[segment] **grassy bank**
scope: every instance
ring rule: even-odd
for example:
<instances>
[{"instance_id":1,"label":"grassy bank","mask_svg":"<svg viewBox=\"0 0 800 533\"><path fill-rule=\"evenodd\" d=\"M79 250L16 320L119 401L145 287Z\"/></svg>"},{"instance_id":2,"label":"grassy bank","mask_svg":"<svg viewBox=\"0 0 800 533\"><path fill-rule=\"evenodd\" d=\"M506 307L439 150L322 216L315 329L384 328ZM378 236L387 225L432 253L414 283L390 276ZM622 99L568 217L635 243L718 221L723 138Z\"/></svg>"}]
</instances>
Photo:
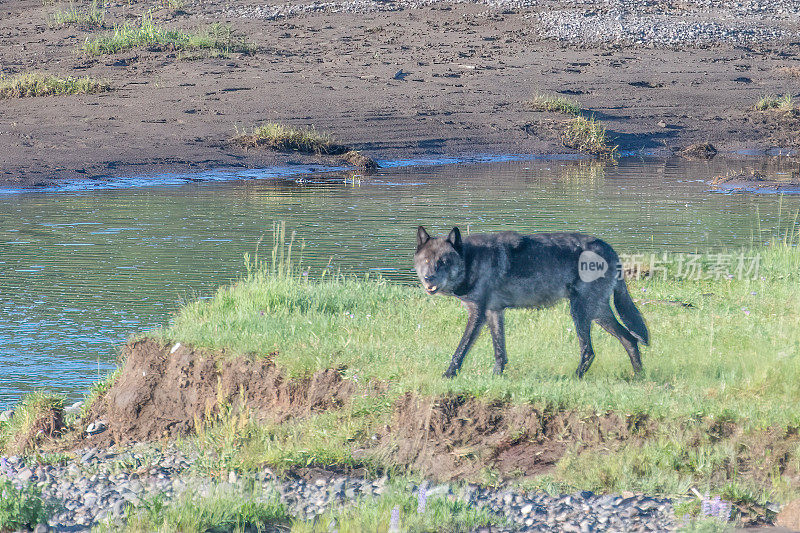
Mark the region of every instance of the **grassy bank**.
<instances>
[{"instance_id":1,"label":"grassy bank","mask_svg":"<svg viewBox=\"0 0 800 533\"><path fill-rule=\"evenodd\" d=\"M750 263L758 255L758 270L741 279L675 279L673 271L628 282L651 328L653 343L643 354L645 371L635 378L622 347L598 328L593 331L597 357L588 375L580 381L573 377L579 350L566 304L542 311L514 310L507 314L509 365L503 377L491 376L492 352L488 335L483 335L470 353L458 378L447 381L440 377L461 334L465 315L455 298L429 297L417 288L366 278L321 276L316 282L281 265L280 257L264 262L250 260L251 273L238 283L220 288L211 300L191 302L179 312L170 325L150 335L234 354L268 355L295 377L308 376L320 369L339 368L356 383L383 383L385 394L358 394L347 408L275 425L220 420L200 432L199 440L225 462L205 465L210 472L232 467L248 469L264 462L284 466L349 464L386 465L380 450L364 453L362 443L391 420L394 402L407 391L425 397L470 397L483 401L533 406L547 412L570 411L589 417L616 412L629 420L644 420L650 429L630 440L604 445L570 441L568 450L551 472L522 480L527 487L551 490L590 489L604 491L636 490L658 494L686 494L691 489L720 494L741 504L740 513L769 499L783 501L799 493L800 446L789 438L773 449L758 446L769 435L787 435L800 424L800 412L785 407L800 402L800 327L800 296L800 252L793 240L744 253ZM478 476L482 482L493 482L498 474L489 468ZM703 264L707 272L720 259L711 257ZM771 454L783 454L777 463Z\"/></svg>"}]
</instances>

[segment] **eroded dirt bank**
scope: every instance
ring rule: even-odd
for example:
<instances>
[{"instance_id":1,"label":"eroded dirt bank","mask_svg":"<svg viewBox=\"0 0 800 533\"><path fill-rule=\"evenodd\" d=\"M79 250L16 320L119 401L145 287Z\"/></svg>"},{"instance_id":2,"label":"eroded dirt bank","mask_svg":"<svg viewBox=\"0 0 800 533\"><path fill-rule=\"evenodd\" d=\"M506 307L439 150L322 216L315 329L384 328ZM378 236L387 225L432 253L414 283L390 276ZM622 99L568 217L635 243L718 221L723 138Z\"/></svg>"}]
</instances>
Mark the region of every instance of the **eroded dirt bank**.
<instances>
[{"instance_id":1,"label":"eroded dirt bank","mask_svg":"<svg viewBox=\"0 0 800 533\"><path fill-rule=\"evenodd\" d=\"M177 10L141 1L108 4L103 28L52 24L52 15L60 6L38 0L10 0L0 7L0 70L4 76L33 71L105 78L114 90L95 95L9 99L0 103L0 182L34 185L62 178L98 179L225 166L254 167L276 164L322 162L314 157L238 148L227 142L239 129L274 120L332 131L340 140L380 160L436 154L511 153L565 153L558 136L563 116L529 111L524 104L536 91L571 96L607 125L620 149L671 152L698 142L710 141L720 150L797 148L799 114L753 111L754 103L765 94L797 94L800 65L796 4L772 3L764 10L733 3L599 2L578 6L568 2L347 2L323 4L255 2L251 0L187 1ZM193 28L214 22L227 23L257 47L254 55L233 54L228 58L181 60L175 50L146 46L106 56L90 56L76 51L85 39L151 10L155 21L168 27Z\"/></svg>"},{"instance_id":2,"label":"eroded dirt bank","mask_svg":"<svg viewBox=\"0 0 800 533\"><path fill-rule=\"evenodd\" d=\"M735 451L719 476L721 481L730 472L766 484L770 476L781 475L791 484L800 484L800 473L791 457L800 441L797 428L767 428L749 431L728 420L688 420L665 427L663 422L641 415L612 412L594 413L538 408L534 405L482 400L458 395L432 398L410 392L399 395L393 403L390 421L374 436L364 435L362 441L354 443L353 457L380 457L393 464L406 466L436 480L473 479L488 468L504 476L523 477L549 473L565 454L613 453L627 447L666 439L684 443L689 447L722 444ZM220 356L178 344L163 344L149 338L128 344L123 351L125 362L120 375L108 392L97 400L82 424L103 419L109 430L79 441L81 447L154 440L191 434L196 422L217 411L221 403L236 405L243 399L249 411L262 420L278 423L328 410L347 409L354 395L386 395L389 391L386 384L356 383L343 377L341 370L330 369L316 372L309 378L288 378L270 359Z\"/></svg>"},{"instance_id":3,"label":"eroded dirt bank","mask_svg":"<svg viewBox=\"0 0 800 533\"><path fill-rule=\"evenodd\" d=\"M279 422L293 416L301 416L325 409L341 407L352 393L353 385L334 370L319 371L309 378L290 380L268 359L214 357L209 354L178 344L162 344L149 338L126 345L122 355L125 361L120 375L106 395L96 402L88 418L101 419L108 425L109 430L91 439L92 443L129 442L187 435L193 430L196 422L218 411L221 404L238 405L242 400L259 417Z\"/></svg>"}]
</instances>

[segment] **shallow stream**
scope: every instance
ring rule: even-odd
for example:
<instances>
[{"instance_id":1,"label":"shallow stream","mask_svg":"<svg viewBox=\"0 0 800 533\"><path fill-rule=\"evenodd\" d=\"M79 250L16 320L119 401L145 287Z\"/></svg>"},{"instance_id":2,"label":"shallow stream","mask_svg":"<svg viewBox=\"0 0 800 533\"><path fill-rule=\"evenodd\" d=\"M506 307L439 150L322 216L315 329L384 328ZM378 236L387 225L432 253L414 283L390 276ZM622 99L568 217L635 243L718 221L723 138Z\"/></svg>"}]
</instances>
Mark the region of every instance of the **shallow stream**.
<instances>
[{"instance_id":1,"label":"shallow stream","mask_svg":"<svg viewBox=\"0 0 800 533\"><path fill-rule=\"evenodd\" d=\"M284 221L288 232L305 242L303 261L315 275L328 266L345 272L378 274L402 282L413 282L411 263L416 225L424 224L437 233L455 225L472 232L511 229L526 231L575 230L598 234L622 252L731 250L766 241L800 209L800 197L763 194L726 194L712 191L707 183L713 176L769 164L759 160L697 162L627 158L608 166L573 160L506 161L487 164L394 167L354 183L350 173L295 181L297 177L242 181L181 183L188 180L172 177L165 186L112 188L105 190L70 190L0 194L0 409L13 403L25 393L39 388L63 394L77 400L91 384L114 368L119 349L128 336L162 324L186 300L211 294L215 287L245 273L244 252L254 253L260 239L262 256L271 245L273 222ZM247 171L246 177L259 177L258 171Z\"/></svg>"}]
</instances>

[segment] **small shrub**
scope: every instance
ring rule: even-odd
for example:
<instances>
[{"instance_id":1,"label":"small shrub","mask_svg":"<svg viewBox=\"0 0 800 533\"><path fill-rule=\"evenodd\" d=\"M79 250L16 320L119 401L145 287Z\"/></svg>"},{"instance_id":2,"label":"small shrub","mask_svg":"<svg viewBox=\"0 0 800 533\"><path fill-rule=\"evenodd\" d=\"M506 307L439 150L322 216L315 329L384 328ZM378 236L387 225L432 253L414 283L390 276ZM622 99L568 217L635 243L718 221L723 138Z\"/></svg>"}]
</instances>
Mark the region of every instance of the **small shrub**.
<instances>
[{"instance_id":1,"label":"small shrub","mask_svg":"<svg viewBox=\"0 0 800 533\"><path fill-rule=\"evenodd\" d=\"M580 116L569 121L561 135L562 144L566 147L603 158L614 158L617 154L617 147L610 144L605 127L593 117L587 118Z\"/></svg>"},{"instance_id":2,"label":"small shrub","mask_svg":"<svg viewBox=\"0 0 800 533\"><path fill-rule=\"evenodd\" d=\"M243 146L251 147L258 146L264 146L278 150L295 151L306 153L327 154L343 154L349 151L348 147L338 144L331 134L317 131L314 127L297 128L277 123L270 123L256 128L250 133L244 133L235 137L234 141Z\"/></svg>"},{"instance_id":3,"label":"small shrub","mask_svg":"<svg viewBox=\"0 0 800 533\"><path fill-rule=\"evenodd\" d=\"M787 94L782 96L770 95L763 96L754 106L755 110L760 111L764 111L776 109L777 110L791 110L793 107L793 100L791 95Z\"/></svg>"},{"instance_id":4,"label":"small shrub","mask_svg":"<svg viewBox=\"0 0 800 533\"><path fill-rule=\"evenodd\" d=\"M87 8L78 8L71 1L68 8L64 10L59 10L51 15L51 20L53 25L77 25L93 27L100 27L104 24L105 15L104 11L98 7L96 0L94 0Z\"/></svg>"},{"instance_id":5,"label":"small shrub","mask_svg":"<svg viewBox=\"0 0 800 533\"><path fill-rule=\"evenodd\" d=\"M136 24L127 22L114 28L113 32L87 39L81 49L85 53L91 55L102 55L115 53L140 46L162 46L185 52L202 52L208 57L226 57L231 53L253 54L256 48L242 38L235 36L230 26L216 23L193 32L167 29L153 22L151 15L146 14Z\"/></svg>"},{"instance_id":6,"label":"small shrub","mask_svg":"<svg viewBox=\"0 0 800 533\"><path fill-rule=\"evenodd\" d=\"M10 78L0 77L0 99L6 98L82 94L87 94L103 92L110 89L110 85L106 82L88 77L77 78L71 77L63 78L56 76L37 73L19 74Z\"/></svg>"},{"instance_id":7,"label":"small shrub","mask_svg":"<svg viewBox=\"0 0 800 533\"><path fill-rule=\"evenodd\" d=\"M539 94L525 104L528 108L534 111L541 111L556 112L564 114L577 116L581 113L581 109L578 103L574 100L561 96Z\"/></svg>"},{"instance_id":8,"label":"small shrub","mask_svg":"<svg viewBox=\"0 0 800 533\"><path fill-rule=\"evenodd\" d=\"M48 511L39 491L30 485L19 489L0 471L0 531L12 531L22 529L33 529L36 525L47 522Z\"/></svg>"}]
</instances>

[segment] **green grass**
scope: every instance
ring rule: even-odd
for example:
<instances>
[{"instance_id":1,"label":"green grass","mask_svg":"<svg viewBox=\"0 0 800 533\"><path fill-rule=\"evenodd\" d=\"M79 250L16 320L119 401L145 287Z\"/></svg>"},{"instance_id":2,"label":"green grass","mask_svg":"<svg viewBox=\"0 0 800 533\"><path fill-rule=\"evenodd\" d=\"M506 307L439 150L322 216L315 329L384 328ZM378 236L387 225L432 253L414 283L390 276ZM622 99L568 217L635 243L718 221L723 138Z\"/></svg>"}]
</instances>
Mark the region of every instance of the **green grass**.
<instances>
[{"instance_id":1,"label":"green grass","mask_svg":"<svg viewBox=\"0 0 800 533\"><path fill-rule=\"evenodd\" d=\"M46 523L50 510L43 500L40 493L35 487L29 486L18 488L0 471L0 531L13 531L23 529L32 529L39 524Z\"/></svg>"},{"instance_id":2,"label":"green grass","mask_svg":"<svg viewBox=\"0 0 800 533\"><path fill-rule=\"evenodd\" d=\"M402 469L380 450L363 449L370 437L391 423L394 401L407 391L424 396L466 395L486 400L525 404L552 411L570 410L589 415L614 412L652 422L654 429L650 435L597 448L576 443L548 475L525 481L531 486L561 490L638 491L656 494L685 494L691 487L741 503L740 513L762 510L767 499L783 501L800 494L800 486L790 472L800 471L800 445L794 445L786 429L800 425L800 412L785 407L800 403L800 289L800 253L797 233L787 233L785 241L743 253L759 255L759 273L745 278L677 279L673 268L665 278L659 275L628 282L650 326L653 342L643 350L644 374L633 377L627 356L617 341L596 327L593 334L597 358L583 381L573 377L579 350L566 303L547 310L510 310L507 314L509 365L503 378L490 375L493 359L490 340L484 334L473 347L457 379L445 380L440 377L461 334L465 317L456 299L427 296L422 290L377 279L324 275L312 282L291 267L291 254L278 245L268 259L247 258L249 274L239 282L220 288L210 300L190 302L167 326L149 335L236 355L277 353L275 363L298 378L322 369L339 368L363 387L346 407L278 424L258 424L241 408L225 419L213 419L198 432L197 442L203 450L203 472L222 475L230 469L250 470L265 462L279 467L344 465ZM760 432L783 428L781 461L770 461L770 452L758 451ZM735 424L738 436L720 439L715 428ZM384 383L387 392L375 397L363 384ZM706 273L716 260L712 256L702 265ZM691 306L669 305L677 300Z\"/></svg>"},{"instance_id":3,"label":"green grass","mask_svg":"<svg viewBox=\"0 0 800 533\"><path fill-rule=\"evenodd\" d=\"M331 134L318 131L313 127L298 128L277 123L270 123L257 127L250 132L244 132L234 137L234 142L246 147L263 146L278 150L320 154L341 154L349 152L349 148L337 143Z\"/></svg>"},{"instance_id":4,"label":"green grass","mask_svg":"<svg viewBox=\"0 0 800 533\"><path fill-rule=\"evenodd\" d=\"M505 523L502 518L483 509L479 510L463 502L450 500L443 496L432 496L428 498L424 511L418 512L418 499L408 491L404 478L391 482L387 492L380 497L361 498L349 506L323 514L314 521L293 521L291 529L291 533L328 533L332 522L341 533L386 532L390 530L392 509L397 509L399 530L410 533L423 532L440 532L457 533L470 531L478 527Z\"/></svg>"},{"instance_id":5,"label":"green grass","mask_svg":"<svg viewBox=\"0 0 800 533\"><path fill-rule=\"evenodd\" d=\"M80 7L71 2L66 9L60 9L54 12L51 16L52 25L76 25L94 27L101 27L105 19L105 13L103 9L99 7L97 1L93 0L88 6Z\"/></svg>"},{"instance_id":6,"label":"green grass","mask_svg":"<svg viewBox=\"0 0 800 533\"><path fill-rule=\"evenodd\" d=\"M27 73L8 77L0 77L0 99L40 96L83 94L99 93L109 90L110 86L107 82L89 77L74 78L70 76L65 78L57 76L38 73Z\"/></svg>"},{"instance_id":7,"label":"green grass","mask_svg":"<svg viewBox=\"0 0 800 533\"><path fill-rule=\"evenodd\" d=\"M372 497L362 497L340 508L328 512L312 520L293 519L279 502L277 490L266 490L266 496L258 482L251 491L225 488L221 485L213 486L204 497L189 491L174 501L166 501L161 495L146 499L138 508L129 507L122 524L106 523L94 531L116 531L125 533L157 531L161 533L199 533L209 531L261 531L267 526L281 525L284 530L296 533L327 533L332 523L339 532L359 533L365 531L387 532L390 527L392 510L396 509L400 530L408 532L466 532L480 526L504 523L503 519L485 510L478 510L460 501L452 501L444 496L430 496L423 511L418 510L418 498L409 491L407 479L400 477L390 481L383 495Z\"/></svg>"},{"instance_id":8,"label":"green grass","mask_svg":"<svg viewBox=\"0 0 800 533\"><path fill-rule=\"evenodd\" d=\"M579 116L567 122L561 134L561 141L564 146L570 148L602 158L614 158L617 154L617 147L611 144L605 128L602 123L593 117L588 118Z\"/></svg>"},{"instance_id":9,"label":"green grass","mask_svg":"<svg viewBox=\"0 0 800 533\"><path fill-rule=\"evenodd\" d=\"M533 99L526 103L526 107L534 111L540 111L555 112L570 115L580 115L581 108L577 101L562 96L543 94L538 94Z\"/></svg>"},{"instance_id":10,"label":"green grass","mask_svg":"<svg viewBox=\"0 0 800 533\"><path fill-rule=\"evenodd\" d=\"M17 453L23 451L29 447L37 437L36 433L42 423L48 421L52 413L63 411L64 401L61 397L42 392L34 392L24 397L20 403L15 406L14 414L10 421L0 424L0 453Z\"/></svg>"},{"instance_id":11,"label":"green grass","mask_svg":"<svg viewBox=\"0 0 800 533\"><path fill-rule=\"evenodd\" d=\"M118 531L128 533L138 532L145 533L155 532L164 533L203 533L209 531L263 531L265 526L286 523L290 518L285 508L279 501L277 493L268 498L261 497L256 491L236 491L217 487L204 496L187 491L176 500L168 502L160 494L146 500L137 508L128 507L123 525L108 523L95 528L96 531Z\"/></svg>"},{"instance_id":12,"label":"green grass","mask_svg":"<svg viewBox=\"0 0 800 533\"><path fill-rule=\"evenodd\" d=\"M793 109L793 100L792 96L788 94L781 96L776 95L766 95L759 99L759 100L754 107L756 111L777 110L785 110L787 111Z\"/></svg>"},{"instance_id":13,"label":"green grass","mask_svg":"<svg viewBox=\"0 0 800 533\"><path fill-rule=\"evenodd\" d=\"M126 22L108 33L86 39L81 49L85 54L97 56L111 54L137 47L148 46L158 46L177 50L183 53L183 57L189 58L198 53L208 57L227 57L232 53L253 54L256 48L240 36L235 35L232 29L228 26L216 23L192 32L175 29L168 29L154 22L151 15L146 14L136 23Z\"/></svg>"}]
</instances>

